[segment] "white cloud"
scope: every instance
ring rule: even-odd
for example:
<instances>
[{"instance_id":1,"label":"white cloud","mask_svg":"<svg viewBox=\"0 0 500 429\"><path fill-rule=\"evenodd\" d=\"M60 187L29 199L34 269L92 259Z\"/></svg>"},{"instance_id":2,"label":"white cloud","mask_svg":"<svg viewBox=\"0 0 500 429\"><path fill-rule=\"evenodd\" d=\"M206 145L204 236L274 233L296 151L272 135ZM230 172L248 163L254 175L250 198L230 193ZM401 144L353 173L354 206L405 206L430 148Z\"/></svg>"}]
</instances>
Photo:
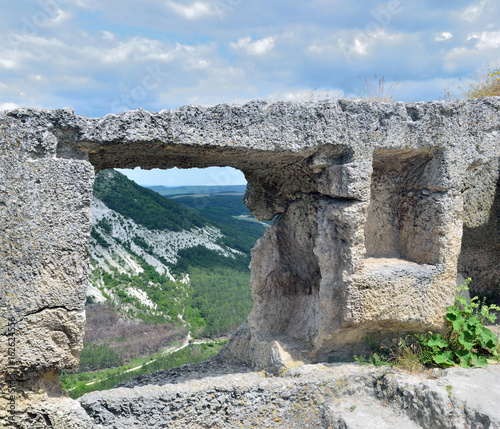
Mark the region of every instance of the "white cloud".
<instances>
[{"instance_id":1,"label":"white cloud","mask_svg":"<svg viewBox=\"0 0 500 429\"><path fill-rule=\"evenodd\" d=\"M435 38L435 41L442 42L440 41L445 41L449 40L453 38L453 34L449 32L443 32L438 34L437 34Z\"/></svg>"},{"instance_id":2,"label":"white cloud","mask_svg":"<svg viewBox=\"0 0 500 429\"><path fill-rule=\"evenodd\" d=\"M141 37L136 37L123 41L118 41L109 48L98 46L87 47L87 51L90 55L94 56L97 61L108 64L122 64L128 61L143 62L169 62L175 59L179 55L185 53L194 54L196 50L193 46L176 43L175 45L164 43L158 40L153 40Z\"/></svg>"},{"instance_id":3,"label":"white cloud","mask_svg":"<svg viewBox=\"0 0 500 429\"><path fill-rule=\"evenodd\" d=\"M7 58L1 58L0 56L0 69L2 68L9 69L13 69L17 67L17 62Z\"/></svg>"},{"instance_id":4,"label":"white cloud","mask_svg":"<svg viewBox=\"0 0 500 429\"><path fill-rule=\"evenodd\" d=\"M275 39L272 37L267 37L263 39L252 41L252 37L240 38L237 43L230 43L230 47L236 50L241 50L245 51L248 55L262 55L267 53L271 51L274 47L275 43Z\"/></svg>"},{"instance_id":5,"label":"white cloud","mask_svg":"<svg viewBox=\"0 0 500 429\"><path fill-rule=\"evenodd\" d=\"M182 4L176 3L172 1L167 1L166 6L172 10L179 15L180 15L187 19L191 20L200 18L205 16L214 15L216 11L213 6L209 3L198 1L196 1L189 6L186 6Z\"/></svg>"},{"instance_id":6,"label":"white cloud","mask_svg":"<svg viewBox=\"0 0 500 429\"><path fill-rule=\"evenodd\" d=\"M308 47L308 50L312 53L316 54L320 54L324 52L325 48L322 46L317 45L319 44L314 43Z\"/></svg>"},{"instance_id":7,"label":"white cloud","mask_svg":"<svg viewBox=\"0 0 500 429\"><path fill-rule=\"evenodd\" d=\"M102 39L105 40L110 41L114 41L116 39L116 35L110 32L103 30L102 33Z\"/></svg>"},{"instance_id":8,"label":"white cloud","mask_svg":"<svg viewBox=\"0 0 500 429\"><path fill-rule=\"evenodd\" d=\"M98 0L71 0L75 6L79 7L83 9L96 9L99 5L103 3Z\"/></svg>"},{"instance_id":9,"label":"white cloud","mask_svg":"<svg viewBox=\"0 0 500 429\"><path fill-rule=\"evenodd\" d=\"M69 21L73 18L73 14L70 13L61 9L58 9L55 16L46 24L49 26L57 26Z\"/></svg>"},{"instance_id":10,"label":"white cloud","mask_svg":"<svg viewBox=\"0 0 500 429\"><path fill-rule=\"evenodd\" d=\"M336 100L341 98L344 96L344 92L340 89L313 89L315 90L300 88L291 90L276 92L270 94L265 98L272 101L277 100L291 101L302 102L310 102L322 100L332 99Z\"/></svg>"},{"instance_id":11,"label":"white cloud","mask_svg":"<svg viewBox=\"0 0 500 429\"><path fill-rule=\"evenodd\" d=\"M114 110L114 101L119 100L120 108L164 109L190 103L208 105L221 102L243 102L253 98L292 99L307 98L313 88L342 88L347 95L360 88L359 76L380 75L392 80L423 82L423 78L449 77L462 78L500 55L499 0L467 0L459 7L451 2L405 2L403 12L391 16L390 24L375 23L371 0L347 1L288 2L283 14L284 0L278 2L227 0L66 0L51 0L50 13L46 12L37 0L18 0L18 7L14 8L6 2L0 2L0 22L4 30L0 36L0 82L1 100L22 105L49 108L69 106L86 115L102 115ZM414 90L407 93L408 101L416 97L434 98L439 81L431 89L415 84ZM221 3L234 5L221 16L216 6ZM46 15L42 25L32 17ZM34 25L22 24L25 17Z\"/></svg>"},{"instance_id":12,"label":"white cloud","mask_svg":"<svg viewBox=\"0 0 500 429\"><path fill-rule=\"evenodd\" d=\"M444 58L443 67L448 71L454 71L459 67L469 66L469 74L473 71L479 69L489 62L496 61L500 54L500 31L484 31L480 32L469 33L465 39L470 43L466 46L456 46L446 53Z\"/></svg>"},{"instance_id":13,"label":"white cloud","mask_svg":"<svg viewBox=\"0 0 500 429\"><path fill-rule=\"evenodd\" d=\"M496 49L500 48L500 31L495 31L493 32L489 32L473 33L468 36L467 40L477 40L476 45L475 45L477 49L482 50Z\"/></svg>"},{"instance_id":14,"label":"white cloud","mask_svg":"<svg viewBox=\"0 0 500 429\"><path fill-rule=\"evenodd\" d=\"M384 29L380 29L377 31L369 34L356 30L346 30L335 33L331 33L322 39L315 40L312 44L307 47L307 51L313 54L322 56L328 55L332 58L339 58L348 59L349 62L360 57L370 58L382 49L386 49L391 46L398 46L402 43L412 43L411 37L403 33L391 33Z\"/></svg>"},{"instance_id":15,"label":"white cloud","mask_svg":"<svg viewBox=\"0 0 500 429\"><path fill-rule=\"evenodd\" d=\"M20 106L14 103L6 102L2 103L0 103L0 111L5 110L12 110L20 107Z\"/></svg>"},{"instance_id":16,"label":"white cloud","mask_svg":"<svg viewBox=\"0 0 500 429\"><path fill-rule=\"evenodd\" d=\"M360 37L356 37L352 46L351 47L352 52L359 55L367 55L368 53L368 43L367 39Z\"/></svg>"},{"instance_id":17,"label":"white cloud","mask_svg":"<svg viewBox=\"0 0 500 429\"><path fill-rule=\"evenodd\" d=\"M466 21L473 22L475 21L481 17L484 11L484 9L487 3L487 0L481 0L480 2L472 4L464 9L464 10L461 14L461 18Z\"/></svg>"},{"instance_id":18,"label":"white cloud","mask_svg":"<svg viewBox=\"0 0 500 429\"><path fill-rule=\"evenodd\" d=\"M23 53L23 54L32 56L33 54L40 55L40 49L60 49L68 46L65 42L54 37L45 37L37 35L32 35L16 34L12 33L11 37L12 37L17 48L16 52L19 54ZM32 49L36 47L38 49Z\"/></svg>"}]
</instances>

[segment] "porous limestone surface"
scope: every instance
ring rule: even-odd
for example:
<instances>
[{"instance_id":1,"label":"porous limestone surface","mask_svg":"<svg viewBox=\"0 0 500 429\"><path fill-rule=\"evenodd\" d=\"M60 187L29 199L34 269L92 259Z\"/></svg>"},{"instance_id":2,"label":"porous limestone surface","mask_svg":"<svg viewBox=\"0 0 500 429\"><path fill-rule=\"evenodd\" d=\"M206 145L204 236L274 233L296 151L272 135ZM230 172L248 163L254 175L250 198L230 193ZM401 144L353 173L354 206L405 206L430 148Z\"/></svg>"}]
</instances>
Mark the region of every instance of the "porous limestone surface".
<instances>
[{"instance_id":1,"label":"porous limestone surface","mask_svg":"<svg viewBox=\"0 0 500 429\"><path fill-rule=\"evenodd\" d=\"M39 413L41 401L48 401L47 415L52 415L57 409L56 403L70 408L76 405L68 399L62 400L58 375L48 376L61 369L77 366L82 347L85 321L84 305L87 287L88 243L91 227L90 204L95 171L89 163L81 160L56 158L58 140L51 131L51 120L46 116L15 119L16 112L1 114L0 122L0 422L8 428L6 417L13 417L17 427L21 427L19 421L31 422L39 416L44 424L45 420Z\"/></svg>"},{"instance_id":2,"label":"porous limestone surface","mask_svg":"<svg viewBox=\"0 0 500 429\"><path fill-rule=\"evenodd\" d=\"M92 419L96 428L108 429L139 428L292 428L386 429L395 428L457 429L500 428L500 366L491 366L486 369L467 370L460 368L449 369L433 374L410 375L385 367L364 366L355 364L324 364L306 365L284 371L278 376L271 376L263 372L251 372L247 368L223 367L213 362L191 365L170 371L164 371L122 383L125 387L86 394L78 400Z\"/></svg>"},{"instance_id":3,"label":"porous limestone surface","mask_svg":"<svg viewBox=\"0 0 500 429\"><path fill-rule=\"evenodd\" d=\"M454 300L457 265L463 276L473 275L473 288L499 296L499 215L500 97L489 97L485 99L420 103L370 103L359 100L327 100L311 103L253 101L244 105L190 106L155 113L140 110L98 118L79 117L70 109L53 110L21 109L0 112L0 381L0 419L5 415L13 382L17 402L50 372L76 366L82 346L93 181L95 172L107 168L179 168L229 166L242 170L249 184L244 201L257 219L276 219L252 252L251 281L254 309L221 355L229 362L241 362L276 373L299 362L327 361L363 350L364 338L443 329L445 308ZM52 399L59 396L56 380L43 384Z\"/></svg>"},{"instance_id":4,"label":"porous limestone surface","mask_svg":"<svg viewBox=\"0 0 500 429\"><path fill-rule=\"evenodd\" d=\"M462 191L464 210L464 216L462 248L458 264L458 270L465 278L469 277L474 280L470 285L472 295L488 296L492 300L500 303L500 175L500 157L480 166L467 170L465 183Z\"/></svg>"}]
</instances>

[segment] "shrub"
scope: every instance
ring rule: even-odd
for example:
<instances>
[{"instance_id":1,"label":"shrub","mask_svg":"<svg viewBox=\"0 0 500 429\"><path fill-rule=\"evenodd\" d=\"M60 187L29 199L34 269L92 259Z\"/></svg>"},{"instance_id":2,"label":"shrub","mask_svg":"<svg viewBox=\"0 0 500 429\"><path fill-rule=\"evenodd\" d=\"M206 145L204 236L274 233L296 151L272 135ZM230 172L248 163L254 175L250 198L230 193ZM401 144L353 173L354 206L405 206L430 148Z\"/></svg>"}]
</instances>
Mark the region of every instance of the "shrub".
<instances>
[{"instance_id":1,"label":"shrub","mask_svg":"<svg viewBox=\"0 0 500 429\"><path fill-rule=\"evenodd\" d=\"M411 372L418 372L427 367L437 366L444 367L451 367L459 364L464 368L477 367L486 367L489 362L500 361L500 349L496 335L485 326L485 322L495 322L497 316L492 312L500 310L496 304L488 305L479 302L479 297L472 298L468 303L462 292L468 290L468 284L472 281L468 278L464 285L457 288L458 294L453 305L447 308L446 319L448 323L448 328L444 335L430 332L426 334L401 336L392 340L389 344L385 343L377 348L377 352L367 358L356 358L357 362L377 365L386 364L393 365Z\"/></svg>"}]
</instances>

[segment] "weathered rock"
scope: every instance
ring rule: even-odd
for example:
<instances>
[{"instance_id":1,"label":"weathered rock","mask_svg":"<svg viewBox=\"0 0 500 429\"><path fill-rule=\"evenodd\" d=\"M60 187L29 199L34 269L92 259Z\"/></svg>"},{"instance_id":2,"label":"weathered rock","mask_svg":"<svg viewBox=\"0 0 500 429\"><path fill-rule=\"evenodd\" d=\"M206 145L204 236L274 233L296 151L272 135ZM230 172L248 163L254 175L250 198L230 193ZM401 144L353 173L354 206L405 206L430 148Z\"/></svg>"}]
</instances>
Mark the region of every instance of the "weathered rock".
<instances>
[{"instance_id":1,"label":"weathered rock","mask_svg":"<svg viewBox=\"0 0 500 429\"><path fill-rule=\"evenodd\" d=\"M363 350L365 336L382 337L395 332L417 332L443 329L445 307L453 301L459 255L461 274L473 276L476 289L498 295L499 175L500 141L500 97L469 101L389 104L347 100L311 103L253 102L242 106L188 107L156 113L140 110L98 119L77 117L70 109L51 111L21 109L0 113L0 308L3 324L0 336L1 382L13 377L18 386L42 379L51 371L74 366L78 362L84 325L83 309L86 289L88 240L91 226L90 207L94 171L112 167L151 168L231 166L242 170L249 183L244 202L259 219L277 219L253 251L251 284L255 305L246 323L237 331L222 355L229 361L242 362L277 372L298 362L320 361ZM4 387L0 407L11 401L8 387ZM462 218L466 227L462 244Z\"/></svg>"},{"instance_id":2,"label":"weathered rock","mask_svg":"<svg viewBox=\"0 0 500 429\"><path fill-rule=\"evenodd\" d=\"M479 294L500 302L500 169L500 159L495 159L483 165L471 167L466 173L466 179L462 193L464 202L463 231L462 249L459 260L458 271L462 273L465 278L469 277L473 280L470 286L473 295Z\"/></svg>"},{"instance_id":3,"label":"weathered rock","mask_svg":"<svg viewBox=\"0 0 500 429\"><path fill-rule=\"evenodd\" d=\"M5 410L2 409L3 414L0 418L0 427L5 428L37 429L44 428L71 429L69 428L88 429L94 428L93 422L78 402L71 399L63 392L58 371L50 371L42 377L37 378L33 377L25 381L16 380L14 389L16 394L14 402L9 401L8 410L12 404L15 412L5 416Z\"/></svg>"},{"instance_id":4,"label":"weathered rock","mask_svg":"<svg viewBox=\"0 0 500 429\"><path fill-rule=\"evenodd\" d=\"M208 364L201 364L158 373L150 377L143 377L134 384L134 379L126 382L124 387L84 395L79 400L96 425L104 429L117 429L133 427L206 428L279 428L324 428L355 429L422 428L431 429L500 428L500 366L491 366L487 369L465 370L460 368L443 371L442 375L431 378L427 375L416 376L397 372L387 367L377 367L348 364L327 364L307 365L285 371L278 377L267 376L265 372L255 373L241 368L228 376L227 369Z\"/></svg>"}]
</instances>

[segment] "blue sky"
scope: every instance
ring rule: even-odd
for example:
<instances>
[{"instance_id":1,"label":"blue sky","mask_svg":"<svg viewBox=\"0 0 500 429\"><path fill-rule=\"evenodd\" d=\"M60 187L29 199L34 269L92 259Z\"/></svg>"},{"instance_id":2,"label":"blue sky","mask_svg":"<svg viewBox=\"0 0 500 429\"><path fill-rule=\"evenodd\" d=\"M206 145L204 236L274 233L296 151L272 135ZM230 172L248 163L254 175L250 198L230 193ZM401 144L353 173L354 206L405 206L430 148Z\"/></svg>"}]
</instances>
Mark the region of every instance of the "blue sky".
<instances>
[{"instance_id":1,"label":"blue sky","mask_svg":"<svg viewBox=\"0 0 500 429\"><path fill-rule=\"evenodd\" d=\"M288 1L236 0L19 0L0 2L0 109L27 107L53 108L70 107L78 114L95 117L140 107L154 111L192 104L242 103L257 98L272 100L305 100L324 97L356 97L363 94L363 79L375 75L385 77L387 81L400 81L394 92L396 99L407 101L439 99L445 87L465 87L475 71L500 60L500 5L498 0L399 0L381 1L332 0ZM176 185L191 178L207 183L212 180L210 171L188 173L184 179L174 170L166 176L150 171L150 180L142 173L127 173L139 182ZM243 177L227 173L238 183L244 181Z\"/></svg>"}]
</instances>

